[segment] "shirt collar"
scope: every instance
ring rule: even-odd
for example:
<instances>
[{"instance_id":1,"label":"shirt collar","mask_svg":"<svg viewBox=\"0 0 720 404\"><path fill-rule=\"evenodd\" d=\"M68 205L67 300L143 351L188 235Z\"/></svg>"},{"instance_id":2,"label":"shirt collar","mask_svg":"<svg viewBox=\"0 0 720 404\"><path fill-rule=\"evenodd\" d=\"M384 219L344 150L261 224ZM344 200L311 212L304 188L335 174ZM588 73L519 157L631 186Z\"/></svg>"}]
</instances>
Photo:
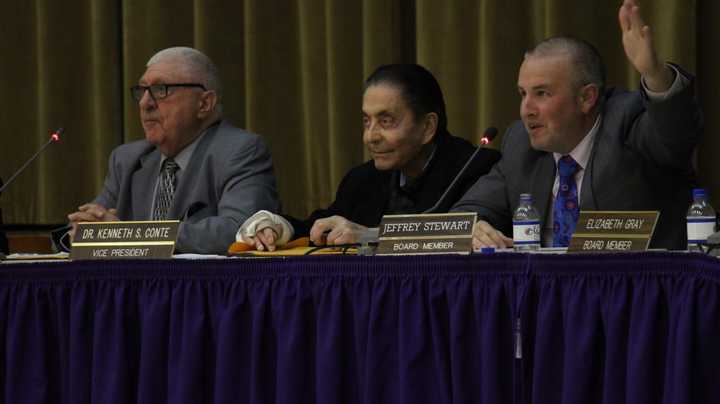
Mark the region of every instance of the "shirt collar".
<instances>
[{"instance_id":1,"label":"shirt collar","mask_svg":"<svg viewBox=\"0 0 720 404\"><path fill-rule=\"evenodd\" d=\"M423 167L420 176L418 176L419 179L426 170L433 158L437 149L437 144L433 144L433 149L431 153ZM408 180L405 174L400 170L400 177L399 181L400 183L400 187L404 187Z\"/></svg>"},{"instance_id":2,"label":"shirt collar","mask_svg":"<svg viewBox=\"0 0 720 404\"><path fill-rule=\"evenodd\" d=\"M173 159L178 166L180 170L184 170L187 166L191 157L199 142L199 141L204 135L208 131L206 129L191 143L181 150ZM160 168L162 164L168 157L161 154Z\"/></svg>"},{"instance_id":3,"label":"shirt collar","mask_svg":"<svg viewBox=\"0 0 720 404\"><path fill-rule=\"evenodd\" d=\"M594 142L594 139L599 129L601 118L599 114L593 126L583 139L581 141L569 154L575 161L579 165L580 169L585 169L587 166ZM565 155L558 153L553 153L554 158L557 166L559 159Z\"/></svg>"}]
</instances>

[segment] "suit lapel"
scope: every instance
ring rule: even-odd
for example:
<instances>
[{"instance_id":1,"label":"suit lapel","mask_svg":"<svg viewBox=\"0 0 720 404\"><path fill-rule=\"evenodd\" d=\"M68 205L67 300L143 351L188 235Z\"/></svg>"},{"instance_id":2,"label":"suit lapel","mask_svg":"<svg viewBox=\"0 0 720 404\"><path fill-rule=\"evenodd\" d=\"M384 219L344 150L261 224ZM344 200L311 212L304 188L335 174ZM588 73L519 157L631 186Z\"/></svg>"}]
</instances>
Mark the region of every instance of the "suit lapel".
<instances>
[{"instance_id":1,"label":"suit lapel","mask_svg":"<svg viewBox=\"0 0 720 404\"><path fill-rule=\"evenodd\" d=\"M593 160L591 156L583 176L580 200L580 210L597 210L597 206L594 202L596 197L593 193L594 191L592 184L592 174L594 170L592 169ZM594 147L592 153L596 152Z\"/></svg>"},{"instance_id":2,"label":"suit lapel","mask_svg":"<svg viewBox=\"0 0 720 404\"><path fill-rule=\"evenodd\" d=\"M539 212L543 222L543 226L548 217L549 207L553 187L555 178L555 162L552 153L545 153L539 159L534 172L533 179L531 187L533 196L535 201L535 205Z\"/></svg>"},{"instance_id":3,"label":"suit lapel","mask_svg":"<svg viewBox=\"0 0 720 404\"><path fill-rule=\"evenodd\" d=\"M173 201L169 214L169 218L177 218L181 220L191 205L197 201L197 193L191 193L201 188L206 189L206 186L201 187L197 183L201 177L207 182L213 177L207 174L207 167L203 168L202 165L207 163L206 158L196 158L196 156L205 156L208 148L220 124L209 127L206 133L202 135L191 157L178 182ZM201 170L205 170L204 175L200 175ZM206 203L208 201L199 201Z\"/></svg>"},{"instance_id":4,"label":"suit lapel","mask_svg":"<svg viewBox=\"0 0 720 404\"><path fill-rule=\"evenodd\" d=\"M606 146L603 140L607 137L603 136L605 119L603 117L600 123L600 126L594 140L589 160L583 176L580 200L580 206L581 210L598 210L596 202L601 195L594 195L595 189L594 185L598 185L598 179L593 177L593 173L611 172L607 168L608 161L604 161L597 156L608 155L604 153Z\"/></svg>"},{"instance_id":5,"label":"suit lapel","mask_svg":"<svg viewBox=\"0 0 720 404\"><path fill-rule=\"evenodd\" d=\"M153 203L154 189L160 168L160 162L161 156L158 150L156 149L140 158L140 167L133 175L131 190L132 205L133 213L132 217L141 220L149 220L151 217L151 208Z\"/></svg>"}]
</instances>

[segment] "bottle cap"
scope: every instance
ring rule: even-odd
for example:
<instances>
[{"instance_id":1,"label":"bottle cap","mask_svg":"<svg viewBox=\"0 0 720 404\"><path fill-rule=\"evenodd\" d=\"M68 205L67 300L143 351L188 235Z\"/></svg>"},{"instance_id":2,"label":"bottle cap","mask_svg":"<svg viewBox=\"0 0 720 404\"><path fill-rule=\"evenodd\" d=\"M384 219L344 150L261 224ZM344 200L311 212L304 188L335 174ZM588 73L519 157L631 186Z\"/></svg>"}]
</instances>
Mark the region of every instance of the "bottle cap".
<instances>
[{"instance_id":1,"label":"bottle cap","mask_svg":"<svg viewBox=\"0 0 720 404\"><path fill-rule=\"evenodd\" d=\"M695 188L697 189L693 189L692 194L693 192L693 197L703 197L707 196L707 193L705 189L701 188Z\"/></svg>"},{"instance_id":2,"label":"bottle cap","mask_svg":"<svg viewBox=\"0 0 720 404\"><path fill-rule=\"evenodd\" d=\"M520 195L520 200L523 201L528 201L532 202L533 200L532 194L528 193L523 193L521 194Z\"/></svg>"}]
</instances>

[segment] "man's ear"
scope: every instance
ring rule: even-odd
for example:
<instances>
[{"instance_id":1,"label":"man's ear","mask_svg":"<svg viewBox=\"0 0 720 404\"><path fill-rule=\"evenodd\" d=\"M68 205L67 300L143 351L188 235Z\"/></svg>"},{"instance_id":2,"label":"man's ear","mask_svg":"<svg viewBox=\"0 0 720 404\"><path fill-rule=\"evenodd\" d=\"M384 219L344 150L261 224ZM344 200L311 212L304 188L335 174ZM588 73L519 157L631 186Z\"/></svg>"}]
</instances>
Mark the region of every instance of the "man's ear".
<instances>
[{"instance_id":1,"label":"man's ear","mask_svg":"<svg viewBox=\"0 0 720 404\"><path fill-rule=\"evenodd\" d=\"M423 145L429 143L434 137L437 131L438 127L438 116L436 112L431 112L425 115L423 126L423 134L422 143Z\"/></svg>"},{"instance_id":2,"label":"man's ear","mask_svg":"<svg viewBox=\"0 0 720 404\"><path fill-rule=\"evenodd\" d=\"M581 109L583 113L588 113L598 104L599 100L600 92L598 86L595 84L588 84L581 87L578 98L579 104Z\"/></svg>"},{"instance_id":3,"label":"man's ear","mask_svg":"<svg viewBox=\"0 0 720 404\"><path fill-rule=\"evenodd\" d=\"M211 89L207 91L203 92L199 100L198 118L204 119L215 111L217 105L218 99L217 93Z\"/></svg>"}]
</instances>

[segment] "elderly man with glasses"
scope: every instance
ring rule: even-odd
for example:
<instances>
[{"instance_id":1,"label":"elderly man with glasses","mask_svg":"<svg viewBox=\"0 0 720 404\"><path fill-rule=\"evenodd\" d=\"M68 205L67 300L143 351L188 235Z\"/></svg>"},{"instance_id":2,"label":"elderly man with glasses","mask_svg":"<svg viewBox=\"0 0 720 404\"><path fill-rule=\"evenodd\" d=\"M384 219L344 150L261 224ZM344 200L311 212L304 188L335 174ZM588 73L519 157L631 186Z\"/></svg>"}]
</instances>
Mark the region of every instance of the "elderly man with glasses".
<instances>
[{"instance_id":1,"label":"elderly man with glasses","mask_svg":"<svg viewBox=\"0 0 720 404\"><path fill-rule=\"evenodd\" d=\"M238 227L253 213L262 209L277 211L279 206L270 152L261 137L234 127L222 119L221 86L216 67L207 56L192 48L176 47L160 51L148 61L146 71L130 92L138 103L145 139L121 145L112 152L104 186L99 196L68 216L72 225L82 221L152 220L177 219L181 221L176 251L196 253L223 253L233 241Z\"/></svg>"}]
</instances>

